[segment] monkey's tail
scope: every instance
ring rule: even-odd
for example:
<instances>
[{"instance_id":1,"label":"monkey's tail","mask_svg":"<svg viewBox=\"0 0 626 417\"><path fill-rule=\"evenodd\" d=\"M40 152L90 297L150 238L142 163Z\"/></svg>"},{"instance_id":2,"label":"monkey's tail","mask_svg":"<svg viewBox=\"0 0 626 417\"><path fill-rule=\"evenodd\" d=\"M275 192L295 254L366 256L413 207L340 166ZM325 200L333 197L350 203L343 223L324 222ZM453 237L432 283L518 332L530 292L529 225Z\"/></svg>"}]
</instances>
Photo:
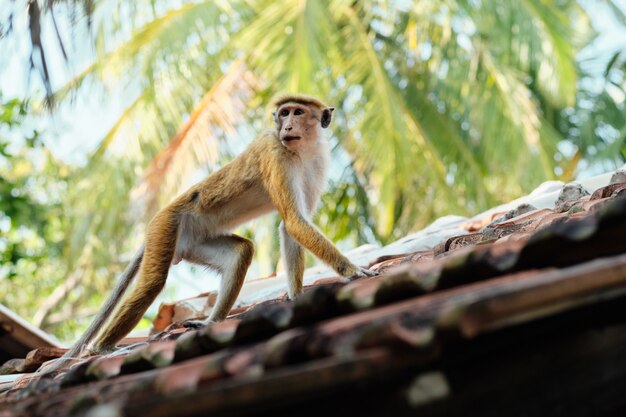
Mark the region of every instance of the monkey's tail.
<instances>
[{"instance_id":1,"label":"monkey's tail","mask_svg":"<svg viewBox=\"0 0 626 417\"><path fill-rule=\"evenodd\" d=\"M116 343L129 333L136 325L165 285L169 268L175 252L180 220L179 208L174 204L160 211L150 223L146 237L145 252L139 273L139 277L136 285L117 310L114 315L107 323L94 344L94 350L99 351L109 350L115 347Z\"/></svg>"},{"instance_id":2,"label":"monkey's tail","mask_svg":"<svg viewBox=\"0 0 626 417\"><path fill-rule=\"evenodd\" d=\"M133 280L139 269L144 253L144 246L142 245L134 255L129 264L118 280L114 288L101 309L86 331L82 335L63 356L53 363L41 370L44 374L62 369L67 364L69 364L68 360L79 356L83 350L96 335L104 323L110 316L127 289Z\"/></svg>"}]
</instances>

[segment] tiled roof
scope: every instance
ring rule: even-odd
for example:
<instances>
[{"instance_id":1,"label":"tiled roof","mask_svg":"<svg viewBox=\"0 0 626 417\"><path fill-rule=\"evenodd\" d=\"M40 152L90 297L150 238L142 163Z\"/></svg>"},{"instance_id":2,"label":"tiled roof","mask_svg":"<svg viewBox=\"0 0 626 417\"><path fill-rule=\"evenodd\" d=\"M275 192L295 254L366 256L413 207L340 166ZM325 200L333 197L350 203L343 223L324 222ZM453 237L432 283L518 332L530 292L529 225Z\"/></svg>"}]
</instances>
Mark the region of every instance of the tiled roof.
<instances>
[{"instance_id":1,"label":"tiled roof","mask_svg":"<svg viewBox=\"0 0 626 417\"><path fill-rule=\"evenodd\" d=\"M382 274L348 283L321 270L308 275L306 292L292 303L276 290L280 278L269 278L250 284L264 297L243 296L244 303L226 321L193 331L171 320L196 316L205 297L164 306L154 328L161 329L145 343L124 348L110 355L78 360L68 372L42 378L26 373L0 387L0 416L65 415L256 415L292 413L299 415L490 415L617 415L626 410L626 366L623 357L626 346L623 306L626 301L626 182L616 182L587 195L567 189L560 199L553 199L551 208L516 206L516 210L448 224L438 244L427 247L415 246L426 234L419 234L396 245L394 249L420 248L395 255L387 248L353 256L371 256L371 267Z\"/></svg>"},{"instance_id":2,"label":"tiled roof","mask_svg":"<svg viewBox=\"0 0 626 417\"><path fill-rule=\"evenodd\" d=\"M59 343L52 337L34 326L0 303L0 363L13 358L23 358L32 350L38 347L60 348ZM48 359L56 357L53 355L48 357ZM12 362L17 364L17 361Z\"/></svg>"}]
</instances>

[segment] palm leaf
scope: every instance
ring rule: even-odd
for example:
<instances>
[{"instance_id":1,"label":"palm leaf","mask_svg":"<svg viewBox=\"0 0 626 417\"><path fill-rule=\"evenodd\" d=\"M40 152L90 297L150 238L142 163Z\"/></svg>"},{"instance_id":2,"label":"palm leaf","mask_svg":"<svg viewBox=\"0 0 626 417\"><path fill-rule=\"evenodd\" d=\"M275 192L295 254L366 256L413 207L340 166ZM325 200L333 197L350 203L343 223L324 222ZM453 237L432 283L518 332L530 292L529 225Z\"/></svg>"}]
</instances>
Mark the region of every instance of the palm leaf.
<instances>
[{"instance_id":1,"label":"palm leaf","mask_svg":"<svg viewBox=\"0 0 626 417\"><path fill-rule=\"evenodd\" d=\"M245 118L246 104L255 90L259 88L259 83L240 60L231 65L222 78L218 80L200 101L189 117L169 143L151 162L142 181L133 192L133 198L138 198L144 201L147 207L146 212L151 214L157 206L159 193L170 196L179 192L182 184L199 166L214 166L219 160L219 138L226 137L237 141L239 124Z\"/></svg>"}]
</instances>

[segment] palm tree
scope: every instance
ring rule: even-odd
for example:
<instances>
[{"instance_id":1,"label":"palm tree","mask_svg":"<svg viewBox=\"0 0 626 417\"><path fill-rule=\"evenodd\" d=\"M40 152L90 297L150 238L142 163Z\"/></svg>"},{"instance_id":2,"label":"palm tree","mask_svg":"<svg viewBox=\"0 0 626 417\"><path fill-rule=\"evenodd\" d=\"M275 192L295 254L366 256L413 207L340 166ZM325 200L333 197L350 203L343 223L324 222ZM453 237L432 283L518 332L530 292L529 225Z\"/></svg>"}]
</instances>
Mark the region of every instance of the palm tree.
<instances>
[{"instance_id":1,"label":"palm tree","mask_svg":"<svg viewBox=\"0 0 626 417\"><path fill-rule=\"evenodd\" d=\"M475 0L413 1L296 0L280 2L257 0L170 2L153 0L132 2L106 0L95 2L90 10L97 53L92 64L54 94L60 105L89 86L100 86L109 94L125 94L127 105L77 178L67 205L74 208L74 234L67 251L86 265L108 265L134 244L127 239L130 201L143 201L146 217L188 183L193 172L212 170L236 154L268 118L264 104L279 90L315 94L339 109L333 137L335 163L331 186L318 222L333 239L346 239L354 244L374 239L385 243L448 213L471 214L518 196L545 180L574 174L557 147L562 138L554 115L575 105L578 75L575 54L593 38L586 13L576 1L523 0L507 3ZM97 267L84 267L92 276ZM86 191L91 197L86 203L82 197Z\"/></svg>"},{"instance_id":2,"label":"palm tree","mask_svg":"<svg viewBox=\"0 0 626 417\"><path fill-rule=\"evenodd\" d=\"M120 5L119 21L108 19L99 23L98 40L103 50L94 63L56 94L60 100L89 80L135 91L126 108L92 159L106 155L106 150L124 141L126 159L134 161L141 171L152 160L147 189L155 190L155 184L166 184L160 189L167 200L194 167L218 163L219 157L230 154L223 144L242 136L240 130L264 113L246 114L246 107L262 103L276 91L299 91L323 96L344 111L337 135L341 140L338 157L345 151L356 161L345 173L359 179L374 212L376 237L385 241L422 225L444 212L473 212L517 195L544 179L554 177L557 133L541 111L543 101L558 110L574 104L576 88L575 53L586 39L577 39L572 14L583 20L586 16L573 0L557 6L531 0L504 6L491 2L397 2L311 1L273 2L260 0L232 2L201 1L174 6L137 3L131 11ZM190 118L191 124L180 128L182 119L205 112L205 117ZM129 34L123 42L113 42L121 33ZM127 127L140 125L130 136Z\"/></svg>"}]
</instances>

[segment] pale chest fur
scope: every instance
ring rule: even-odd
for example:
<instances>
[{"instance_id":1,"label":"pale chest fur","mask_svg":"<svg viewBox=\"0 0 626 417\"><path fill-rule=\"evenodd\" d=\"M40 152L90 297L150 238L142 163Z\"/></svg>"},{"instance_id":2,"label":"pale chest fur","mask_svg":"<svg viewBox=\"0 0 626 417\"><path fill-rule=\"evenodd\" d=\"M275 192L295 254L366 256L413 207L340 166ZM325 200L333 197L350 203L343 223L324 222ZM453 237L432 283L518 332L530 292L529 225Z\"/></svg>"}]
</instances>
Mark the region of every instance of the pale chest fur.
<instances>
[{"instance_id":1,"label":"pale chest fur","mask_svg":"<svg viewBox=\"0 0 626 417\"><path fill-rule=\"evenodd\" d=\"M312 149L302 153L299 163L292 168L294 185L294 189L301 190L299 196L301 207L306 214L312 214L315 210L321 195L327 187L327 174L330 156L329 148L326 142L318 144Z\"/></svg>"}]
</instances>

